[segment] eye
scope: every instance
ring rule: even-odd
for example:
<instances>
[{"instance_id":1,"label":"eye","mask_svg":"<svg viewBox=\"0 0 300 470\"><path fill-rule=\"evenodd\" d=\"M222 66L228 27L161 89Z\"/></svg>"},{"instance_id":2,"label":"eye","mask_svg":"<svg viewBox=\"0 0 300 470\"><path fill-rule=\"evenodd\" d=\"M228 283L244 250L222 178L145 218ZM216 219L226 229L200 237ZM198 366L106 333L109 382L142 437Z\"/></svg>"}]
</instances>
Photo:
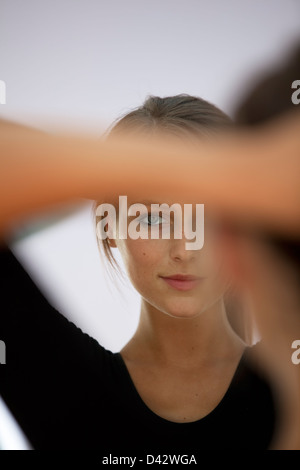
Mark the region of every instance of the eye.
<instances>
[{"instance_id":1,"label":"eye","mask_svg":"<svg viewBox=\"0 0 300 470\"><path fill-rule=\"evenodd\" d=\"M157 215L151 215L151 213L147 213L149 214L145 216L143 216L140 218L139 219L140 223L143 224L150 226L157 225L162 222L163 220L163 218L161 216ZM161 219L161 222L160 221Z\"/></svg>"}]
</instances>

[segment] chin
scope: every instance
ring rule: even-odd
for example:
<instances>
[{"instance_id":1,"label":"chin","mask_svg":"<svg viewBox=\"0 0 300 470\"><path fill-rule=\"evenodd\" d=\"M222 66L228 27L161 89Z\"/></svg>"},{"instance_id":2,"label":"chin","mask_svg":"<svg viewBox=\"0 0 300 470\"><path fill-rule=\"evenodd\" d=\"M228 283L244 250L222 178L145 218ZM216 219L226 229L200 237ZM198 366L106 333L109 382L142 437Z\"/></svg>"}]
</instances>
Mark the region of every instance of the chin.
<instances>
[{"instance_id":1,"label":"chin","mask_svg":"<svg viewBox=\"0 0 300 470\"><path fill-rule=\"evenodd\" d=\"M202 309L198 307L196 308L187 308L186 306L181 308L177 306L176 308L172 308L166 309L164 310L166 314L174 318L191 319L195 318L200 315L201 315L202 311Z\"/></svg>"},{"instance_id":2,"label":"chin","mask_svg":"<svg viewBox=\"0 0 300 470\"><path fill-rule=\"evenodd\" d=\"M180 319L193 319L202 315L206 308L206 304L203 299L191 298L193 297L187 298L165 298L165 300L161 297L157 299L145 300L155 308L157 312L168 316L169 317Z\"/></svg>"},{"instance_id":3,"label":"chin","mask_svg":"<svg viewBox=\"0 0 300 470\"><path fill-rule=\"evenodd\" d=\"M192 319L197 317L198 315L199 317L199 313L197 314L180 313L180 314L167 313L170 317L180 319Z\"/></svg>"}]
</instances>

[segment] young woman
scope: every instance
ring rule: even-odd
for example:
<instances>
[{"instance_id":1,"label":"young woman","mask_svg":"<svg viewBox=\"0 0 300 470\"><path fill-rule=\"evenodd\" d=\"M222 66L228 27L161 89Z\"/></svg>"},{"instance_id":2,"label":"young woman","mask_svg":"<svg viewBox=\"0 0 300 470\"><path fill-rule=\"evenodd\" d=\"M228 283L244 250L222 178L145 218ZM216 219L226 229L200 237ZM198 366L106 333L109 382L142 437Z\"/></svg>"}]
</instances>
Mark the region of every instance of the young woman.
<instances>
[{"instance_id":1,"label":"young woman","mask_svg":"<svg viewBox=\"0 0 300 470\"><path fill-rule=\"evenodd\" d=\"M46 301L9 249L3 249L1 255L3 313L1 317L1 337L7 347L7 364L1 372L0 392L35 449L148 449L153 451L219 449L244 449L267 448L272 438L275 417L271 391L261 376L253 370L247 360L249 349L245 336L241 337L230 327L230 281L224 274L218 248L218 226L207 207L205 214L204 235L205 242L202 250L186 250L186 237L163 239L124 239L110 236L98 243L113 264L112 249L119 249L131 282L141 296L140 322L134 336L119 353L112 353L67 320ZM110 134L138 135L150 140L157 135L165 135L182 146L192 147L198 140L213 141L222 131L231 127L230 119L217 108L204 100L186 95L165 98L151 97L140 107L119 120ZM171 205L178 202L172 193L149 200L149 190L145 198L136 201L131 192L127 204L144 203L150 209L151 202ZM141 214L141 230L148 231L151 225L157 225L159 232L166 221L163 214L147 213ZM103 200L98 200L95 209L101 204L109 202L103 190ZM166 171L163 161L157 172Z\"/></svg>"}]
</instances>

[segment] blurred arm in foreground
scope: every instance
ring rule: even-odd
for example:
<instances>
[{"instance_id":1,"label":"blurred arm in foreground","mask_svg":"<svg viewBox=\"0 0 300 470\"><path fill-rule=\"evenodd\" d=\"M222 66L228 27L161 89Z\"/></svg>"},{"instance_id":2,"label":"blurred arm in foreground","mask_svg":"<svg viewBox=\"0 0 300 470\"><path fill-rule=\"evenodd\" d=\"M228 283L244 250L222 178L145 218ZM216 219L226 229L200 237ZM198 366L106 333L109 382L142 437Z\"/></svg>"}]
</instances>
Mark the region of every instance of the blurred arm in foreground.
<instances>
[{"instance_id":1,"label":"blurred arm in foreground","mask_svg":"<svg viewBox=\"0 0 300 470\"><path fill-rule=\"evenodd\" d=\"M55 205L85 198L110 201L116 201L119 195L124 194L137 200L148 197L163 200L172 196L180 203L206 203L217 213L240 224L249 224L291 236L299 236L300 232L300 131L300 112L291 112L255 129L227 133L215 143L198 142L189 146L158 137L149 143L140 139L113 138L97 141L83 137L51 136L11 123L0 121L0 233L9 233L10 225L38 211L45 210Z\"/></svg>"}]
</instances>

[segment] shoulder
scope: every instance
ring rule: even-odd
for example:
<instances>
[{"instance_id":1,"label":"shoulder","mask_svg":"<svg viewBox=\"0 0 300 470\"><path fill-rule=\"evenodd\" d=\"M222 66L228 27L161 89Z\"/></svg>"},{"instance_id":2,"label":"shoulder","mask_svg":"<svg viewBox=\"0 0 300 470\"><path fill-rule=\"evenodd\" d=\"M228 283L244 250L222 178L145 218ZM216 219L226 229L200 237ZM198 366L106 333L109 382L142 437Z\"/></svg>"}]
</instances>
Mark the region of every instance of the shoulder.
<instances>
[{"instance_id":1,"label":"shoulder","mask_svg":"<svg viewBox=\"0 0 300 470\"><path fill-rule=\"evenodd\" d=\"M54 308L40 290L9 247L5 245L0 248L0 276L2 285L0 298L1 308L0 321L1 339L6 343L7 359L7 364L20 361L33 364L42 363L60 363L65 362L81 364L90 364L102 362L109 358L113 353L102 346L93 338L83 331Z\"/></svg>"},{"instance_id":2,"label":"shoulder","mask_svg":"<svg viewBox=\"0 0 300 470\"><path fill-rule=\"evenodd\" d=\"M266 369L263 365L263 360L261 354L263 346L261 342L260 342L251 347L247 347L244 353L240 363L238 372L236 376L235 387L240 398L249 409L255 410L255 415L263 415L268 416L270 420L275 419L275 410L276 406L275 399L275 395L268 371Z\"/></svg>"},{"instance_id":3,"label":"shoulder","mask_svg":"<svg viewBox=\"0 0 300 470\"><path fill-rule=\"evenodd\" d=\"M270 385L270 381L268 375L264 366L263 365L263 357L262 353L263 349L263 345L261 341L260 341L253 345L245 348L239 367L241 376L246 377L246 376L259 382L264 383Z\"/></svg>"}]
</instances>

